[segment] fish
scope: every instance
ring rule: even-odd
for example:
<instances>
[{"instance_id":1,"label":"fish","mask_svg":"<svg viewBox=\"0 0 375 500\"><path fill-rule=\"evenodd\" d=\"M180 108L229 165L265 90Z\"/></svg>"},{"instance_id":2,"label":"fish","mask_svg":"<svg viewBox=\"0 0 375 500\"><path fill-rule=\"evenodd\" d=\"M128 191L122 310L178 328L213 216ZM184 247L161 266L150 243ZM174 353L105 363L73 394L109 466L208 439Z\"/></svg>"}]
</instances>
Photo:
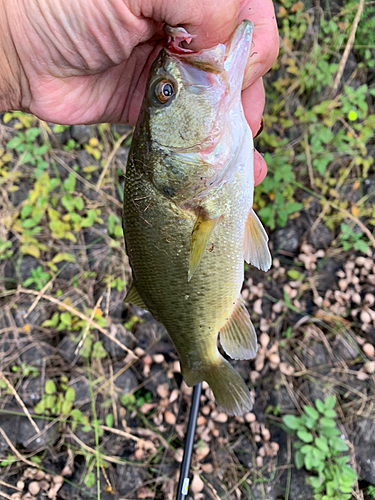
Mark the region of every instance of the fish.
<instances>
[{"instance_id":1,"label":"fish","mask_svg":"<svg viewBox=\"0 0 375 500\"><path fill-rule=\"evenodd\" d=\"M251 410L252 402L249 389L222 352L233 359L253 359L257 350L257 336L248 311L240 293L244 277L244 260L265 272L272 266L267 234L252 208L254 185L253 159L254 153L252 133L245 118L241 102L241 87L251 47L253 24L247 19L239 24L227 44L219 44L213 48L196 51L185 48L193 37L182 27L167 27L168 41L151 67L144 98L129 152L125 176L123 219L126 251L132 271L133 281L124 301L148 310L166 328L179 356L182 376L189 387L206 380L212 390L218 407L230 415L241 415Z\"/></svg>"}]
</instances>

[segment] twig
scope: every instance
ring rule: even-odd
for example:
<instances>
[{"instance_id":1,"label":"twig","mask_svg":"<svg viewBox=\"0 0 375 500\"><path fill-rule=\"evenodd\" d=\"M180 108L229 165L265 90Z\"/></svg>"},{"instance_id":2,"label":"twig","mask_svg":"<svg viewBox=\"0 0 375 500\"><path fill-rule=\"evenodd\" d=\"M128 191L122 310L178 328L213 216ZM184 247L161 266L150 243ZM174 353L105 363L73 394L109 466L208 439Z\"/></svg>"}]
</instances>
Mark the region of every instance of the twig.
<instances>
[{"instance_id":1,"label":"twig","mask_svg":"<svg viewBox=\"0 0 375 500\"><path fill-rule=\"evenodd\" d=\"M39 292L38 296L37 296L32 304L29 308L25 316L25 320L28 317L31 312L32 312L39 302L42 296L52 284L53 282L53 277Z\"/></svg>"},{"instance_id":2,"label":"twig","mask_svg":"<svg viewBox=\"0 0 375 500\"><path fill-rule=\"evenodd\" d=\"M13 489L17 491L22 491L19 488L13 485L9 484L5 482L0 479L0 485L2 485L8 488Z\"/></svg>"},{"instance_id":3,"label":"twig","mask_svg":"<svg viewBox=\"0 0 375 500\"><path fill-rule=\"evenodd\" d=\"M353 45L354 44L356 32L359 22L363 10L364 4L364 0L360 0L355 18L353 22L352 28L344 51L334 83L332 93L335 94L339 85L341 77L342 77L348 58Z\"/></svg>"},{"instance_id":4,"label":"twig","mask_svg":"<svg viewBox=\"0 0 375 500\"><path fill-rule=\"evenodd\" d=\"M96 190L99 191L101 187L102 182L114 156L124 140L134 131L130 129L130 131L123 135L118 140L115 144L112 151L109 156L96 184Z\"/></svg>"},{"instance_id":5,"label":"twig","mask_svg":"<svg viewBox=\"0 0 375 500\"><path fill-rule=\"evenodd\" d=\"M98 455L97 454L96 450L92 448L87 445L82 441L69 429L68 434L68 435L76 441L80 446L94 455ZM109 456L99 453L101 459L105 460L105 461L117 464L124 465L124 461L117 458L118 457ZM35 466L35 464L32 465Z\"/></svg>"},{"instance_id":6,"label":"twig","mask_svg":"<svg viewBox=\"0 0 375 500\"><path fill-rule=\"evenodd\" d=\"M61 307L75 315L81 319L89 322L90 318L76 309L65 303L51 296L43 294L41 297ZM120 348L129 353L135 358L138 359L134 352L125 346L117 339L113 336L105 329L96 322L92 321L92 325L98 330L117 344ZM33 295L39 295L39 292L22 288L20 288L17 292Z\"/></svg>"},{"instance_id":7,"label":"twig","mask_svg":"<svg viewBox=\"0 0 375 500\"><path fill-rule=\"evenodd\" d=\"M369 229L356 217L353 215L347 210L338 206L335 204L329 201L328 203L335 209L343 213L357 224L367 236L371 242L374 248L375 248L375 239L373 235Z\"/></svg>"},{"instance_id":8,"label":"twig","mask_svg":"<svg viewBox=\"0 0 375 500\"><path fill-rule=\"evenodd\" d=\"M38 434L40 433L40 430L37 425L32 418L28 410L20 397L15 389L10 383L1 371L0 372L0 376L4 381L7 385L20 405L31 424Z\"/></svg>"},{"instance_id":9,"label":"twig","mask_svg":"<svg viewBox=\"0 0 375 500\"><path fill-rule=\"evenodd\" d=\"M36 467L35 463L32 462L27 459L23 456L22 456L9 439L8 437L2 428L0 426L0 432L3 437L4 438L8 445L19 460L30 466L34 468L36 468Z\"/></svg>"},{"instance_id":10,"label":"twig","mask_svg":"<svg viewBox=\"0 0 375 500\"><path fill-rule=\"evenodd\" d=\"M137 442L141 442L144 440L143 439L133 435L133 434L123 431L119 429L113 428L108 427L104 425L99 425L99 427L103 430L111 432L118 435L126 438L131 439Z\"/></svg>"},{"instance_id":11,"label":"twig","mask_svg":"<svg viewBox=\"0 0 375 500\"><path fill-rule=\"evenodd\" d=\"M0 491L0 496L6 498L8 500L13 500L12 497L5 493Z\"/></svg>"}]
</instances>

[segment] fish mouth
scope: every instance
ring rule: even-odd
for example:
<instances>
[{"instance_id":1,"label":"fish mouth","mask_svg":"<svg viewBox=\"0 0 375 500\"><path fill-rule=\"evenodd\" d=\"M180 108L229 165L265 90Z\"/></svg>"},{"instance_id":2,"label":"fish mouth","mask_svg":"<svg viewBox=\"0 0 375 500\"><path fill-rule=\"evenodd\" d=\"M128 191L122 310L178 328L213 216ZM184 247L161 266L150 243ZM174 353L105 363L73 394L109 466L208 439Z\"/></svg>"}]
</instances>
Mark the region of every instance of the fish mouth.
<instances>
[{"instance_id":1,"label":"fish mouth","mask_svg":"<svg viewBox=\"0 0 375 500\"><path fill-rule=\"evenodd\" d=\"M243 76L250 50L254 26L252 22L248 20L243 20L236 29L229 40L226 44L219 44L212 48L195 51L185 48L180 45L183 41L189 44L195 36L190 34L182 27L175 27L166 26L166 33L168 37L165 51L172 57L176 57L183 60L189 64L205 71L213 73L232 72L236 72L236 78Z\"/></svg>"}]
</instances>

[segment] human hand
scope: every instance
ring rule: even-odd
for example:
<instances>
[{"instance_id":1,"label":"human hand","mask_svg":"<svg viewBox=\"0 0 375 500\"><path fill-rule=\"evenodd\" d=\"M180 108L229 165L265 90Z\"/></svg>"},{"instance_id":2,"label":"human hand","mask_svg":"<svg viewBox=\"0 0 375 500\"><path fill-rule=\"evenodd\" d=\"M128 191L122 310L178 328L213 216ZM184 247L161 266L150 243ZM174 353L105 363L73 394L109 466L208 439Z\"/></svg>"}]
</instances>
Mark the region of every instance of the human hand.
<instances>
[{"instance_id":1,"label":"human hand","mask_svg":"<svg viewBox=\"0 0 375 500\"><path fill-rule=\"evenodd\" d=\"M246 117L254 134L259 130L264 104L264 92L261 77L272 65L278 53L278 37L274 10L271 0L189 0L47 0L4 0L0 6L0 18L7 21L1 28L0 53L2 47L5 54L2 65L10 76L7 81L0 71L0 90L12 88L11 99L6 102L0 94L0 111L12 108L30 112L44 120L66 124L106 122L125 122L135 123L142 103L148 72L163 43L165 22L172 26L182 25L189 33L197 35L189 47L195 50L212 47L220 42L226 42L240 21L248 17L254 24L253 46L244 82L243 103ZM254 167L256 185L266 176L266 164L258 153Z\"/></svg>"}]
</instances>

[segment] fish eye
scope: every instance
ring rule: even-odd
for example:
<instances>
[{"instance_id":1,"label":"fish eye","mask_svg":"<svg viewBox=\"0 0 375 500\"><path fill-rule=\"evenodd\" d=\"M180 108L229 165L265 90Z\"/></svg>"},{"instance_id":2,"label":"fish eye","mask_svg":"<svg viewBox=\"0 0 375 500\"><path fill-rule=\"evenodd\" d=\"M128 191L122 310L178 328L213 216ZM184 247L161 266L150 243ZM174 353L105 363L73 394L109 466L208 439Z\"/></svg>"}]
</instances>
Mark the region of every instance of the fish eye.
<instances>
[{"instance_id":1,"label":"fish eye","mask_svg":"<svg viewBox=\"0 0 375 500\"><path fill-rule=\"evenodd\" d=\"M155 94L158 100L163 104L167 102L174 94L174 89L173 85L170 81L166 80L162 80L156 85L155 90Z\"/></svg>"}]
</instances>

